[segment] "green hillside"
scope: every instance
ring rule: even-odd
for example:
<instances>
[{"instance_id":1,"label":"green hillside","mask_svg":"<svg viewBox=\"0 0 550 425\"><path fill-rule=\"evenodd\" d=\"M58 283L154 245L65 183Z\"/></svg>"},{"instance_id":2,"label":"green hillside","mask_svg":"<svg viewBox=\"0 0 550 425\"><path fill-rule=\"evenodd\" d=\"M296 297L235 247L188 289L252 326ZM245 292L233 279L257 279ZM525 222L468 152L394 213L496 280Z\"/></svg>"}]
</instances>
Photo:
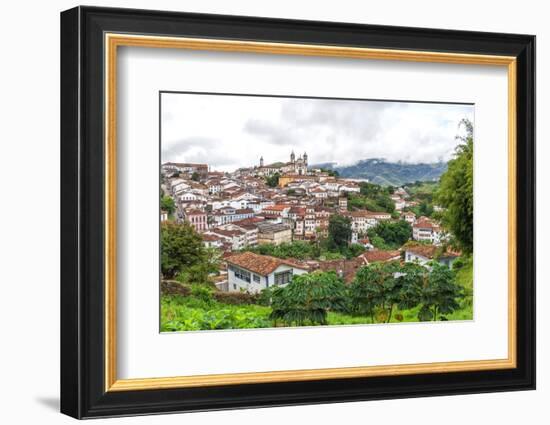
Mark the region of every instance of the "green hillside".
<instances>
[{"instance_id":1,"label":"green hillside","mask_svg":"<svg viewBox=\"0 0 550 425\"><path fill-rule=\"evenodd\" d=\"M383 185L399 186L409 182L422 181L435 181L447 170L447 164L443 162L435 163L424 163L414 164L390 162L380 159L360 160L357 164L344 167L333 167L342 177L362 179L367 179L372 183Z\"/></svg>"}]
</instances>

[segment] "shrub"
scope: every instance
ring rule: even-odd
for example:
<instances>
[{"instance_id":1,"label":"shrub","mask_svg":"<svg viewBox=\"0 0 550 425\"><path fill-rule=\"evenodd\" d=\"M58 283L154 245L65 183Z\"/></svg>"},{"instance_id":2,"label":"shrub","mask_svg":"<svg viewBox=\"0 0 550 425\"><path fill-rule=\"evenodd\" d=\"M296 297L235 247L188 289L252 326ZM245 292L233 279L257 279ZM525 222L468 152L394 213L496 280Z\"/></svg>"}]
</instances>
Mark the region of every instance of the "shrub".
<instances>
[{"instance_id":1,"label":"shrub","mask_svg":"<svg viewBox=\"0 0 550 425\"><path fill-rule=\"evenodd\" d=\"M327 324L327 314L329 310L345 310L345 286L343 280L337 276L335 272L318 272L296 276L287 286L274 289L272 299L272 312L270 318L276 321L281 319L286 325L322 324Z\"/></svg>"},{"instance_id":2,"label":"shrub","mask_svg":"<svg viewBox=\"0 0 550 425\"><path fill-rule=\"evenodd\" d=\"M207 303L211 302L213 298L212 297L212 289L204 285L196 284L195 284L191 286L191 288L190 295L195 298Z\"/></svg>"},{"instance_id":3,"label":"shrub","mask_svg":"<svg viewBox=\"0 0 550 425\"><path fill-rule=\"evenodd\" d=\"M456 271L464 267L465 263L463 259L459 257L460 258L455 259L455 260L452 264L452 269Z\"/></svg>"},{"instance_id":4,"label":"shrub","mask_svg":"<svg viewBox=\"0 0 550 425\"><path fill-rule=\"evenodd\" d=\"M252 294L244 292L214 292L213 296L215 300L221 303L231 305L242 305L257 304L259 296L255 294Z\"/></svg>"}]
</instances>

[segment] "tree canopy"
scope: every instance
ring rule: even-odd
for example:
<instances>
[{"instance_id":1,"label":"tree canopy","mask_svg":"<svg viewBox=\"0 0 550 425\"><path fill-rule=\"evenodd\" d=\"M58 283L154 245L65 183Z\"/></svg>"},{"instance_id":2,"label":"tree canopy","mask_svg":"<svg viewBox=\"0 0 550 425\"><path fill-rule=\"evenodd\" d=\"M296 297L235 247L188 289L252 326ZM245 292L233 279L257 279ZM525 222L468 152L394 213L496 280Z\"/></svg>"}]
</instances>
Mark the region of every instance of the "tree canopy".
<instances>
[{"instance_id":1,"label":"tree canopy","mask_svg":"<svg viewBox=\"0 0 550 425\"><path fill-rule=\"evenodd\" d=\"M161 210L167 211L169 215L172 215L175 211L176 206L174 201L172 197L165 195L161 197L160 206L161 206Z\"/></svg>"},{"instance_id":2,"label":"tree canopy","mask_svg":"<svg viewBox=\"0 0 550 425\"><path fill-rule=\"evenodd\" d=\"M468 253L473 252L473 126L471 122L465 119L460 122L466 131L466 136L456 136L462 142L456 148L454 158L449 161L447 171L441 176L440 187L436 194L436 201L445 209L442 215L443 224L451 231L459 248Z\"/></svg>"},{"instance_id":3,"label":"tree canopy","mask_svg":"<svg viewBox=\"0 0 550 425\"><path fill-rule=\"evenodd\" d=\"M299 326L310 324L314 325L318 324L322 325L327 324L327 315L329 310L344 310L346 290L343 280L334 272L318 272L295 276L287 286L275 288L272 293L272 312L270 318L275 321L280 320L289 325L295 324Z\"/></svg>"},{"instance_id":4,"label":"tree canopy","mask_svg":"<svg viewBox=\"0 0 550 425\"><path fill-rule=\"evenodd\" d=\"M277 186L279 182L279 177L280 177L279 173L275 173L274 175L267 177L266 178L266 183L268 187L273 187L271 188L277 187Z\"/></svg>"},{"instance_id":5,"label":"tree canopy","mask_svg":"<svg viewBox=\"0 0 550 425\"><path fill-rule=\"evenodd\" d=\"M327 246L329 250L343 251L347 248L352 236L351 220L347 217L335 214L329 218Z\"/></svg>"},{"instance_id":6,"label":"tree canopy","mask_svg":"<svg viewBox=\"0 0 550 425\"><path fill-rule=\"evenodd\" d=\"M171 222L163 222L161 225L161 271L165 278L173 278L180 273L185 272L189 272L194 270L198 272L197 268L204 267L204 264L209 264L209 258L208 253L203 244L201 237L189 223L178 224Z\"/></svg>"},{"instance_id":7,"label":"tree canopy","mask_svg":"<svg viewBox=\"0 0 550 425\"><path fill-rule=\"evenodd\" d=\"M395 249L400 247L412 237L412 228L410 224L403 220L393 222L387 221L381 221L375 226L368 230L368 235L375 247L382 249ZM376 246L381 245L383 246Z\"/></svg>"},{"instance_id":8,"label":"tree canopy","mask_svg":"<svg viewBox=\"0 0 550 425\"><path fill-rule=\"evenodd\" d=\"M400 310L411 309L419 306L418 319L422 321L433 320L445 320L445 315L451 313L460 307L458 300L464 297L462 286L456 283L454 272L444 265L434 262L427 268L415 263L407 263L401 264L397 262L377 263L362 267L358 272L348 291L349 295L348 308L351 313L356 315L371 316L372 322L391 322L393 309L396 305Z\"/></svg>"}]
</instances>

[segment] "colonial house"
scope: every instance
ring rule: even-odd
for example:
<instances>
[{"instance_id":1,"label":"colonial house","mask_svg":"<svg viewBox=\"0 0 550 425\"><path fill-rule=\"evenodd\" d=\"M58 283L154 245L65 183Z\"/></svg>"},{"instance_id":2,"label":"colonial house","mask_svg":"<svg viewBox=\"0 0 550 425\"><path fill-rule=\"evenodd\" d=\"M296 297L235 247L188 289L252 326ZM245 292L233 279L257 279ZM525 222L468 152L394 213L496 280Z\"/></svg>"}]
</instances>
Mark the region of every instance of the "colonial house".
<instances>
[{"instance_id":1,"label":"colonial house","mask_svg":"<svg viewBox=\"0 0 550 425\"><path fill-rule=\"evenodd\" d=\"M417 245L411 245L404 248L405 252L405 262L417 262L422 265L424 265L437 258L438 262L451 268L453 262L458 258L460 254L449 250L441 252L439 247L432 245L423 245L419 244Z\"/></svg>"},{"instance_id":2,"label":"colonial house","mask_svg":"<svg viewBox=\"0 0 550 425\"><path fill-rule=\"evenodd\" d=\"M170 182L170 186L172 193L172 194L177 195L182 192L186 190L190 189L191 186L184 180L182 179L175 179Z\"/></svg>"},{"instance_id":3,"label":"colonial house","mask_svg":"<svg viewBox=\"0 0 550 425\"><path fill-rule=\"evenodd\" d=\"M287 243L292 242L292 231L291 227L285 224L273 223L258 223L258 244L268 244L279 245L283 243Z\"/></svg>"},{"instance_id":4,"label":"colonial house","mask_svg":"<svg viewBox=\"0 0 550 425\"><path fill-rule=\"evenodd\" d=\"M215 248L223 248L223 243L227 240L223 237L218 235L212 234L203 234L201 235L202 237L203 243L206 247Z\"/></svg>"},{"instance_id":5,"label":"colonial house","mask_svg":"<svg viewBox=\"0 0 550 425\"><path fill-rule=\"evenodd\" d=\"M213 210L218 210L225 207L230 207L236 209L240 209L251 208L252 201L242 196L234 196L227 199L222 199L214 201L211 204Z\"/></svg>"},{"instance_id":6,"label":"colonial house","mask_svg":"<svg viewBox=\"0 0 550 425\"><path fill-rule=\"evenodd\" d=\"M271 200L264 199L260 199L256 201L249 201L247 207L253 209L254 213L258 214L263 212L264 208L275 205L273 204L275 203Z\"/></svg>"},{"instance_id":7,"label":"colonial house","mask_svg":"<svg viewBox=\"0 0 550 425\"><path fill-rule=\"evenodd\" d=\"M307 238L314 238L320 230L321 235L326 235L329 223L329 220L332 213L330 209L318 206L306 206L306 211L304 219L304 236Z\"/></svg>"},{"instance_id":8,"label":"colonial house","mask_svg":"<svg viewBox=\"0 0 550 425\"><path fill-rule=\"evenodd\" d=\"M207 186L209 194L216 194L222 191L223 187L219 179L213 179L208 181L204 184Z\"/></svg>"},{"instance_id":9,"label":"colonial house","mask_svg":"<svg viewBox=\"0 0 550 425\"><path fill-rule=\"evenodd\" d=\"M351 219L352 231L358 234L362 234L366 233L368 229L377 225L378 220L374 214L368 211L364 210L360 210L358 211L352 211L343 213L343 215Z\"/></svg>"},{"instance_id":10,"label":"colonial house","mask_svg":"<svg viewBox=\"0 0 550 425\"><path fill-rule=\"evenodd\" d=\"M331 179L324 182L323 181L323 185L326 190L330 192L339 192L339 191L341 184L335 179Z\"/></svg>"},{"instance_id":11,"label":"colonial house","mask_svg":"<svg viewBox=\"0 0 550 425\"><path fill-rule=\"evenodd\" d=\"M228 270L228 291L233 292L240 291L244 291L252 293L257 293L266 288L277 286L285 286L292 281L293 276L307 273L309 269L307 265L291 260L281 259L269 256L255 254L250 252L245 252L240 254L232 255L226 259Z\"/></svg>"},{"instance_id":12,"label":"colonial house","mask_svg":"<svg viewBox=\"0 0 550 425\"><path fill-rule=\"evenodd\" d=\"M406 212L403 212L401 215L401 219L402 219L411 224L411 225L415 223L416 219L416 215L414 212L410 211Z\"/></svg>"},{"instance_id":13,"label":"colonial house","mask_svg":"<svg viewBox=\"0 0 550 425\"><path fill-rule=\"evenodd\" d=\"M318 199L324 199L328 198L328 194L327 190L321 187L316 187L312 189L309 192L310 195Z\"/></svg>"},{"instance_id":14,"label":"colonial house","mask_svg":"<svg viewBox=\"0 0 550 425\"><path fill-rule=\"evenodd\" d=\"M427 241L431 243L436 244L440 243L441 239L442 233L440 226L431 220L426 217L421 217L413 224L413 239L419 241Z\"/></svg>"},{"instance_id":15,"label":"colonial house","mask_svg":"<svg viewBox=\"0 0 550 425\"><path fill-rule=\"evenodd\" d=\"M222 229L229 230L240 230L245 232L245 237L244 246L256 246L258 243L258 232L259 234L257 223L255 223L249 219L245 219L247 220L243 220L221 226Z\"/></svg>"},{"instance_id":16,"label":"colonial house","mask_svg":"<svg viewBox=\"0 0 550 425\"><path fill-rule=\"evenodd\" d=\"M248 208L242 209L237 209L230 207L224 207L219 210L214 212L211 216L213 221L217 226L254 217L254 211Z\"/></svg>"},{"instance_id":17,"label":"colonial house","mask_svg":"<svg viewBox=\"0 0 550 425\"><path fill-rule=\"evenodd\" d=\"M393 195L390 197L394 203L395 207L396 210L399 211L406 207L407 204L405 200L401 198L402 197L397 195Z\"/></svg>"},{"instance_id":18,"label":"colonial house","mask_svg":"<svg viewBox=\"0 0 550 425\"><path fill-rule=\"evenodd\" d=\"M391 214L386 212L369 212L370 215L378 220L390 220L391 218Z\"/></svg>"},{"instance_id":19,"label":"colonial house","mask_svg":"<svg viewBox=\"0 0 550 425\"><path fill-rule=\"evenodd\" d=\"M267 219L281 218L287 214L291 207L290 205L282 204L274 204L276 205L267 206L263 208L262 213L266 218Z\"/></svg>"},{"instance_id":20,"label":"colonial house","mask_svg":"<svg viewBox=\"0 0 550 425\"><path fill-rule=\"evenodd\" d=\"M187 191L183 191L177 195L179 200L182 201L206 201L207 197L201 194L194 192L195 191L185 190Z\"/></svg>"},{"instance_id":21,"label":"colonial house","mask_svg":"<svg viewBox=\"0 0 550 425\"><path fill-rule=\"evenodd\" d=\"M190 201L180 201L179 205L182 210L197 209L204 211L206 210L207 205L206 201L200 200L194 200Z\"/></svg>"},{"instance_id":22,"label":"colonial house","mask_svg":"<svg viewBox=\"0 0 550 425\"><path fill-rule=\"evenodd\" d=\"M345 197L340 197L338 200L338 207L341 212L343 212L347 211L348 207L348 199Z\"/></svg>"},{"instance_id":23,"label":"colonial house","mask_svg":"<svg viewBox=\"0 0 550 425\"><path fill-rule=\"evenodd\" d=\"M360 193L360 188L358 184L354 182L352 182L346 181L345 183L341 185L339 189L340 193L344 193L348 192L353 193Z\"/></svg>"},{"instance_id":24,"label":"colonial house","mask_svg":"<svg viewBox=\"0 0 550 425\"><path fill-rule=\"evenodd\" d=\"M190 223L194 228L198 232L203 232L208 230L208 225L207 216L206 212L200 210L194 209L189 210L184 210L184 220Z\"/></svg>"},{"instance_id":25,"label":"colonial house","mask_svg":"<svg viewBox=\"0 0 550 425\"><path fill-rule=\"evenodd\" d=\"M237 251L242 249L246 247L246 231L239 229L228 230L221 228L214 228L209 230L207 234L209 235L213 235L221 239L226 243L227 243L232 251Z\"/></svg>"}]
</instances>

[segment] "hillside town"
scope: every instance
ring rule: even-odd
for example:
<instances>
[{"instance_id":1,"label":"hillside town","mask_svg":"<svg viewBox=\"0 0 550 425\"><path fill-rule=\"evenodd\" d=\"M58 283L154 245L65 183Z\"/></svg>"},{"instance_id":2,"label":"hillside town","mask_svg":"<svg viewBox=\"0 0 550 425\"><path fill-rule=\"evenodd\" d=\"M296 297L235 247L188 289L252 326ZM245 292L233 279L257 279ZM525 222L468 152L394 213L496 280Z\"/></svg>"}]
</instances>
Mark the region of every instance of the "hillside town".
<instances>
[{"instance_id":1,"label":"hillside town","mask_svg":"<svg viewBox=\"0 0 550 425\"><path fill-rule=\"evenodd\" d=\"M212 171L208 164L166 162L161 165L161 222L189 223L200 236L205 247L215 249L220 255L219 270L210 276L220 292L236 292L259 293L266 288L286 285L296 276L319 270L334 271L346 282L351 282L360 268L371 263L398 261L426 264L435 259L449 267L459 255L445 245L450 236L436 219L418 214L419 199L409 193L407 186L391 188L385 196L390 200L386 208L379 208L375 211L357 201L368 182L342 178L335 171L309 165L307 152L298 156L292 151L287 161L269 163L260 157L257 164L229 172ZM322 257L311 259L283 258L259 253L254 249L264 245L280 246L298 241L315 245L329 237L329 223L334 216L343 217L351 226L349 244L360 248L355 255L340 258ZM369 230L377 228L381 223L401 223L410 226L410 239L398 247L387 249L373 242Z\"/></svg>"}]
</instances>

